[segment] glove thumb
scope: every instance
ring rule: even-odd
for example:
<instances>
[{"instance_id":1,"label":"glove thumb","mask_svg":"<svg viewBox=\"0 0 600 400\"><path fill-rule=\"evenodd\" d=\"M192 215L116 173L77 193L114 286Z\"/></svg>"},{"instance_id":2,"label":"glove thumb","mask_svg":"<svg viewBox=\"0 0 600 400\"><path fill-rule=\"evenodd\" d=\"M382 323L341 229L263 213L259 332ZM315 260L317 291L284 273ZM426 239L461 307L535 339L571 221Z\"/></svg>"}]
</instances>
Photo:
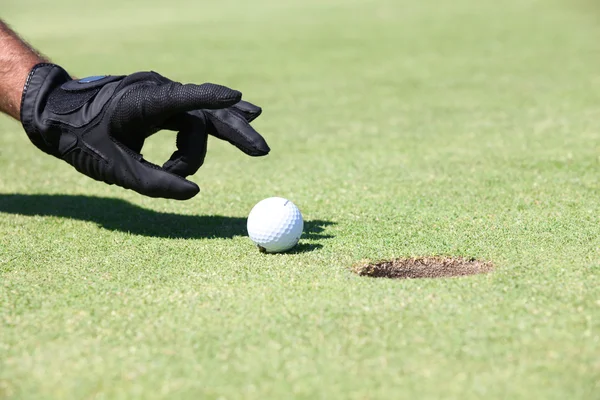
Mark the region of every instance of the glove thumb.
<instances>
[{"instance_id":1,"label":"glove thumb","mask_svg":"<svg viewBox=\"0 0 600 400\"><path fill-rule=\"evenodd\" d=\"M133 190L145 196L181 200L186 200L195 196L200 190L196 184L164 169L143 159L141 155L135 153L119 143L115 142L115 150L112 154L114 155L109 168L113 169L107 176L113 176L116 184L125 188Z\"/></svg>"}]
</instances>

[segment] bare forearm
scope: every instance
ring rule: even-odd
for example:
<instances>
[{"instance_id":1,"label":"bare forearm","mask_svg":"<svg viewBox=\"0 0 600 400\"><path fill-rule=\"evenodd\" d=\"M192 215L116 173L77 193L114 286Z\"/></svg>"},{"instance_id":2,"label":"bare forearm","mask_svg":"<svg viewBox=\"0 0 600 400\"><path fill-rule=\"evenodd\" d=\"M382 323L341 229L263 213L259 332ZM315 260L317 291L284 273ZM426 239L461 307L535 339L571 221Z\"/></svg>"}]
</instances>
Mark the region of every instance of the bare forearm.
<instances>
[{"instance_id":1,"label":"bare forearm","mask_svg":"<svg viewBox=\"0 0 600 400\"><path fill-rule=\"evenodd\" d=\"M19 119L21 97L24 85L28 75L33 66L45 60L4 23L0 19L0 111L9 115L16 119Z\"/></svg>"}]
</instances>

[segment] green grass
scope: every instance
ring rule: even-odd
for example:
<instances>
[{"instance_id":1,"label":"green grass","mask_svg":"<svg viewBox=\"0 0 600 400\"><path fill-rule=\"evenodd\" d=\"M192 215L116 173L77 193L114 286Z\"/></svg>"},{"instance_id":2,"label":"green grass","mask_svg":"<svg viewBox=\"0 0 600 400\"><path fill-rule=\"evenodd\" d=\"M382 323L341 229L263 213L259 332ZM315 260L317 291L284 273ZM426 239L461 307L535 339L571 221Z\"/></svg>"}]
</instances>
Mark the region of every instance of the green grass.
<instances>
[{"instance_id":1,"label":"green grass","mask_svg":"<svg viewBox=\"0 0 600 400\"><path fill-rule=\"evenodd\" d=\"M194 199L184 202L151 199L87 179L65 164L36 150L15 121L0 118L0 397L41 399L62 398L205 398L502 399L591 399L600 396L600 58L598 10L582 3L534 0L428 0L177 1L147 0L90 2L21 0L2 5L2 16L34 44L76 76L152 69L185 82L213 81L235 87L266 110L254 126L266 136L273 152L264 159L251 159L225 143L211 140L206 164L194 178L203 191ZM464 256L493 261L498 268L490 275L451 279L394 281L359 278L348 269L360 260L425 255ZM306 236L297 252L283 255L261 255L245 236L245 218L256 201L276 195L293 199L308 220ZM167 158L175 145L172 133L154 136L143 153L157 163Z\"/></svg>"}]
</instances>

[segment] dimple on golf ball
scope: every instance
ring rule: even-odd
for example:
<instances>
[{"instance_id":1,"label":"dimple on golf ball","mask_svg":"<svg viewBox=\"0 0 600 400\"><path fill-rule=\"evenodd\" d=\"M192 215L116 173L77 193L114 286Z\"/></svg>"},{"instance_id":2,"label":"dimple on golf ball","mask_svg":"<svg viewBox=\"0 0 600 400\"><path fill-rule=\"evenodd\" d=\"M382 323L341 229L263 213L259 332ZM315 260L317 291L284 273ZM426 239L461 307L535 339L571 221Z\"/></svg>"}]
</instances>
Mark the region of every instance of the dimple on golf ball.
<instances>
[{"instance_id":1,"label":"dimple on golf ball","mask_svg":"<svg viewBox=\"0 0 600 400\"><path fill-rule=\"evenodd\" d=\"M254 206L249 215L247 222L247 228L250 239L258 246L261 251L272 253L283 252L291 249L298 243L303 231L303 219L300 211L295 204L285 198L275 197L271 197L261 201Z\"/></svg>"}]
</instances>

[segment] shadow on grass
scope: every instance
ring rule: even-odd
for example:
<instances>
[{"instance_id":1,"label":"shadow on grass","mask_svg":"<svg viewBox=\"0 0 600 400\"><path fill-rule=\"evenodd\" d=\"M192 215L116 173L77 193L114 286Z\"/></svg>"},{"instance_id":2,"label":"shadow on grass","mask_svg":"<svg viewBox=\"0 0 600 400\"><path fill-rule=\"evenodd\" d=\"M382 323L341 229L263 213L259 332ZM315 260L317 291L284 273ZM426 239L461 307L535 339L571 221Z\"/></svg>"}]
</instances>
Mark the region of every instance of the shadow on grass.
<instances>
[{"instance_id":1,"label":"shadow on grass","mask_svg":"<svg viewBox=\"0 0 600 400\"><path fill-rule=\"evenodd\" d=\"M231 238L235 236L246 236L246 218L232 217L213 215L201 216L170 213L163 213L143 208L120 199L74 195L34 195L0 194L0 212L30 216L52 216L94 222L106 229L153 237L194 239L201 238ZM319 220L305 221L303 239L317 240L333 237L322 233L325 227L335 223L329 221ZM320 244L300 244L298 252L312 251L322 247Z\"/></svg>"},{"instance_id":2,"label":"shadow on grass","mask_svg":"<svg viewBox=\"0 0 600 400\"><path fill-rule=\"evenodd\" d=\"M323 245L319 243L306 243L301 240L299 244L290 250L284 253L287 254L296 254L312 252L320 249L324 246ZM306 223L305 225L305 233L306 231ZM332 237L330 236L325 236L328 237ZM303 237L304 239L304 234Z\"/></svg>"}]
</instances>

